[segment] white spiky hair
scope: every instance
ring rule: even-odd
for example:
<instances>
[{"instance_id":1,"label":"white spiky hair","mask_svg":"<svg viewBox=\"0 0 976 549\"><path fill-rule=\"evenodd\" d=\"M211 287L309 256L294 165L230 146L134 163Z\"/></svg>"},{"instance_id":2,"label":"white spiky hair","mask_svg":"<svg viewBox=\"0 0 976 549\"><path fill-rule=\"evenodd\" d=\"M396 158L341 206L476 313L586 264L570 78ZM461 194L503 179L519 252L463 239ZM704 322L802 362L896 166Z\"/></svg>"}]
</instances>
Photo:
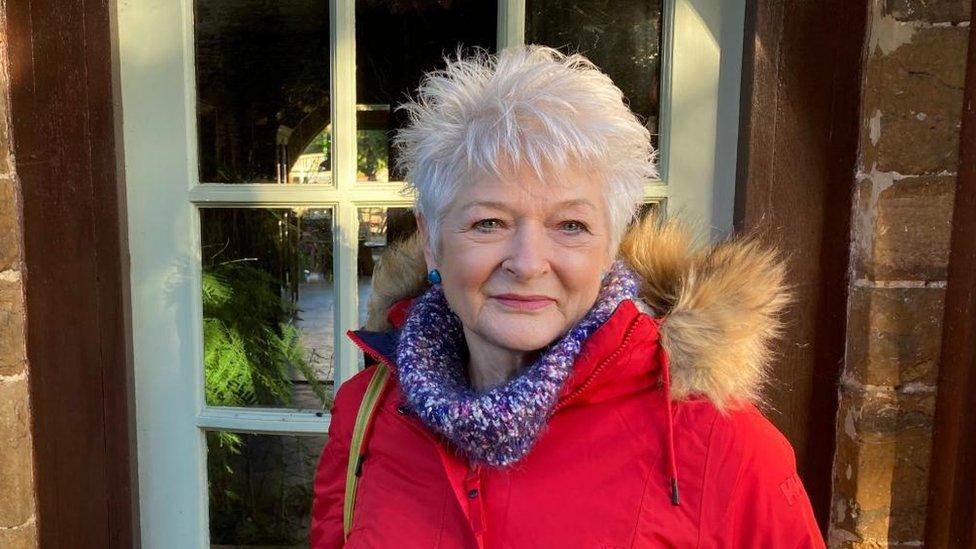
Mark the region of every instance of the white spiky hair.
<instances>
[{"instance_id":1,"label":"white spiky hair","mask_svg":"<svg viewBox=\"0 0 976 549\"><path fill-rule=\"evenodd\" d=\"M466 58L459 46L454 59L445 57L446 67L425 73L415 96L396 108L407 110L409 120L392 141L398 152L396 167L416 193L416 209L425 219L435 250L439 246L439 223L460 186L484 173L503 178L511 166L528 166L542 182L546 167L565 167L575 161L601 175L606 183L605 196L611 231L611 250L614 254L642 196L644 179L657 177L656 153L650 143L650 132L627 106L622 91L596 65L580 54L565 55L554 48L536 45L510 47L494 55L478 47Z\"/></svg>"}]
</instances>

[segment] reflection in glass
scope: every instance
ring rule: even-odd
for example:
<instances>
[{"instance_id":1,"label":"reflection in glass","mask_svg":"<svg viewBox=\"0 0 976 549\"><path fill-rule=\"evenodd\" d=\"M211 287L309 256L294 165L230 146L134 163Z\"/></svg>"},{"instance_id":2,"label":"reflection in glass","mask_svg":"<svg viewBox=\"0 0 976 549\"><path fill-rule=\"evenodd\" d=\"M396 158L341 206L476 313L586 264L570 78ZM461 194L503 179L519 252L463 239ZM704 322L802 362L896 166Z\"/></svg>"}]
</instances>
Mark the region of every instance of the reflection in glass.
<instances>
[{"instance_id":1,"label":"reflection in glass","mask_svg":"<svg viewBox=\"0 0 976 549\"><path fill-rule=\"evenodd\" d=\"M205 402L212 406L245 406L326 409L331 408L334 350L333 323L332 209L289 209L205 208L200 210L202 234L202 285L204 340Z\"/></svg>"},{"instance_id":2,"label":"reflection in glass","mask_svg":"<svg viewBox=\"0 0 976 549\"><path fill-rule=\"evenodd\" d=\"M194 44L196 71L197 117L200 180L204 182L244 183L331 183L330 142L330 104L329 3L316 0L194 0Z\"/></svg>"},{"instance_id":3,"label":"reflection in glass","mask_svg":"<svg viewBox=\"0 0 976 549\"><path fill-rule=\"evenodd\" d=\"M389 138L387 133L390 116L390 104L379 104L375 105L357 105L357 181L389 181L389 167L390 155Z\"/></svg>"},{"instance_id":4,"label":"reflection in glass","mask_svg":"<svg viewBox=\"0 0 976 549\"><path fill-rule=\"evenodd\" d=\"M417 231L417 226L412 208L396 207L366 207L358 209L359 226L358 249L359 311L360 325L365 324L368 309L367 304L374 267L384 251L389 245L407 238Z\"/></svg>"},{"instance_id":5,"label":"reflection in glass","mask_svg":"<svg viewBox=\"0 0 976 549\"><path fill-rule=\"evenodd\" d=\"M313 495L312 490L315 468L327 438L323 436L294 436L246 434L220 431L206 433L211 547L248 547L277 548L306 547Z\"/></svg>"},{"instance_id":6,"label":"reflection in glass","mask_svg":"<svg viewBox=\"0 0 976 549\"><path fill-rule=\"evenodd\" d=\"M480 0L356 0L357 81L357 135L358 151L357 181L401 181L403 176L389 171L393 169L395 152L389 148L389 136L406 122L405 112L394 110L407 94L415 91L424 72L443 66L443 55L453 55L459 45L469 48L479 46L491 51L496 50L497 2Z\"/></svg>"},{"instance_id":7,"label":"reflection in glass","mask_svg":"<svg viewBox=\"0 0 976 549\"><path fill-rule=\"evenodd\" d=\"M289 167L287 179L288 183L315 184L332 184L331 151L331 123L322 132L316 135Z\"/></svg>"},{"instance_id":8,"label":"reflection in glass","mask_svg":"<svg viewBox=\"0 0 976 549\"><path fill-rule=\"evenodd\" d=\"M642 118L652 135L654 146L658 146L658 129L662 20L662 0L651 0L643 2L595 0L526 0L525 42L557 47L565 53L580 52L605 71L624 93L632 110Z\"/></svg>"}]
</instances>

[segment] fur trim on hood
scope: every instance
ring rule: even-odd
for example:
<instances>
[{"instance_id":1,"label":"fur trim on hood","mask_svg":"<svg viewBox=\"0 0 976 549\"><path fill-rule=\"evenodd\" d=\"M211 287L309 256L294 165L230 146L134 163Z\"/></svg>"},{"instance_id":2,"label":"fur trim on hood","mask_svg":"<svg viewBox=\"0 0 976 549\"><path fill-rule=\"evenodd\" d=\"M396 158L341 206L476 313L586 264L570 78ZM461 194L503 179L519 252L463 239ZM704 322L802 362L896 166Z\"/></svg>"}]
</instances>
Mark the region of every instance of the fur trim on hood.
<instances>
[{"instance_id":1,"label":"fur trim on hood","mask_svg":"<svg viewBox=\"0 0 976 549\"><path fill-rule=\"evenodd\" d=\"M644 220L633 225L622 241L619 254L641 278L640 298L663 322L660 328L661 344L670 359L671 398L676 401L694 395L703 395L723 411L737 399L763 406L762 390L767 381L767 372L772 353L772 342L782 331L781 314L791 299L785 284L786 266L776 251L763 245L754 237L736 238L708 247L695 244L687 231L674 220L663 221L650 214ZM395 301L420 295L426 287L426 265L420 240L416 235L387 249L374 272L365 330L382 331L391 328L386 313Z\"/></svg>"}]
</instances>

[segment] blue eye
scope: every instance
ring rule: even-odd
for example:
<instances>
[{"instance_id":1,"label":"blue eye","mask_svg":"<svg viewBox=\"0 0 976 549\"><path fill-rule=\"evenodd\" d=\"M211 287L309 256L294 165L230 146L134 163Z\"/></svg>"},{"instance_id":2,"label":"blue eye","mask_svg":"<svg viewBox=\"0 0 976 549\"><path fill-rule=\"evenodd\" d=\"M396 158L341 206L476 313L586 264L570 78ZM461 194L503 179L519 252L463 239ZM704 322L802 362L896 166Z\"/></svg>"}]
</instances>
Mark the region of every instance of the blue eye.
<instances>
[{"instance_id":1,"label":"blue eye","mask_svg":"<svg viewBox=\"0 0 976 549\"><path fill-rule=\"evenodd\" d=\"M572 233L580 233L588 230L587 226L582 222L575 220L569 220L561 223L562 230Z\"/></svg>"},{"instance_id":2,"label":"blue eye","mask_svg":"<svg viewBox=\"0 0 976 549\"><path fill-rule=\"evenodd\" d=\"M483 219L478 221L474 223L473 227L478 231L487 233L492 231L503 227L503 223L501 220L492 218L493 219Z\"/></svg>"}]
</instances>

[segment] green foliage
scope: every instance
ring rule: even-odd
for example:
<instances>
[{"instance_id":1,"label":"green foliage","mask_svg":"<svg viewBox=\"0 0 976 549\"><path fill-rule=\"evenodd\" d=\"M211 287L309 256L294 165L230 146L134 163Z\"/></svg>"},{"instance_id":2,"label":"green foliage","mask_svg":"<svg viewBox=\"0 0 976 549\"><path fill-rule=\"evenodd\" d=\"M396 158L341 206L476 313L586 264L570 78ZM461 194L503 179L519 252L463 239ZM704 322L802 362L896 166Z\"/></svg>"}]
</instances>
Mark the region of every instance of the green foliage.
<instances>
[{"instance_id":1,"label":"green foliage","mask_svg":"<svg viewBox=\"0 0 976 549\"><path fill-rule=\"evenodd\" d=\"M324 159L329 159L331 151L331 132L324 130L313 140L318 144L319 149L324 155Z\"/></svg>"},{"instance_id":2,"label":"green foliage","mask_svg":"<svg viewBox=\"0 0 976 549\"><path fill-rule=\"evenodd\" d=\"M294 304L280 297L281 285L272 276L242 260L234 260L204 268L202 283L206 404L213 406L292 406L291 368L303 375L324 409L331 407L331 398L308 360L309 351L301 344L300 331L294 323L299 312ZM302 516L302 509L284 508L305 505L311 500L310 488L302 485L288 485L282 480L286 469L314 454L300 443L297 450L281 441L293 437L259 436L219 431L208 433L208 469L211 517L211 538L216 543L251 544L297 543L295 518ZM270 470L254 471L254 462L278 462Z\"/></svg>"},{"instance_id":3,"label":"green foliage","mask_svg":"<svg viewBox=\"0 0 976 549\"><path fill-rule=\"evenodd\" d=\"M377 171L387 168L388 140L385 130L358 130L357 135L357 168L360 173L364 174L369 181L375 181L377 177Z\"/></svg>"},{"instance_id":4,"label":"green foliage","mask_svg":"<svg viewBox=\"0 0 976 549\"><path fill-rule=\"evenodd\" d=\"M274 290L279 287L272 277L263 271L234 260L204 270L203 277L204 353L207 404L213 406L291 406L289 368L295 368L308 380L310 388L325 407L329 396L306 358L307 352L300 342L300 332L293 322L297 311L293 304L279 297Z\"/></svg>"}]
</instances>

